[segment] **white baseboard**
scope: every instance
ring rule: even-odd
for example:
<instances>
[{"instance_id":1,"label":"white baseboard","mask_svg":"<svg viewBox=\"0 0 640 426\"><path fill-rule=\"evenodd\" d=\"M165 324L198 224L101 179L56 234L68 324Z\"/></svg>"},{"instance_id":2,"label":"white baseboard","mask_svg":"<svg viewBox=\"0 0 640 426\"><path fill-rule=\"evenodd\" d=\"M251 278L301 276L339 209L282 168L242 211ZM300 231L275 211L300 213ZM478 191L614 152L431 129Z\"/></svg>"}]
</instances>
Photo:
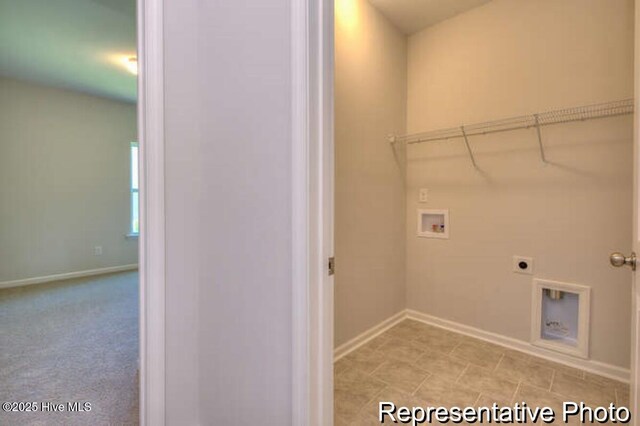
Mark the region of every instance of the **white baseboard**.
<instances>
[{"instance_id":1,"label":"white baseboard","mask_svg":"<svg viewBox=\"0 0 640 426\"><path fill-rule=\"evenodd\" d=\"M407 317L407 310L403 310L390 317L373 327L369 329L352 339L334 349L334 362L345 356L379 335L403 320Z\"/></svg>"},{"instance_id":2,"label":"white baseboard","mask_svg":"<svg viewBox=\"0 0 640 426\"><path fill-rule=\"evenodd\" d=\"M518 351L554 362L627 383L630 381L630 370L620 367L592 360L577 358L535 346L528 342L516 339L480 329L413 310L407 309L396 314L334 349L334 362L345 356L405 319L410 319L422 322L437 327L449 330Z\"/></svg>"},{"instance_id":3,"label":"white baseboard","mask_svg":"<svg viewBox=\"0 0 640 426\"><path fill-rule=\"evenodd\" d=\"M75 278L86 277L111 273L134 270L138 268L138 264L128 264L130 265L125 265L88 270L65 273L31 278L16 280L0 282L0 289L23 286L63 280Z\"/></svg>"},{"instance_id":4,"label":"white baseboard","mask_svg":"<svg viewBox=\"0 0 640 426\"><path fill-rule=\"evenodd\" d=\"M577 358L535 346L528 342L512 338L448 320L443 319L413 310L406 310L406 318L418 321L434 326L442 328L522 352L551 361L627 383L630 381L630 370L620 367L592 360Z\"/></svg>"}]
</instances>

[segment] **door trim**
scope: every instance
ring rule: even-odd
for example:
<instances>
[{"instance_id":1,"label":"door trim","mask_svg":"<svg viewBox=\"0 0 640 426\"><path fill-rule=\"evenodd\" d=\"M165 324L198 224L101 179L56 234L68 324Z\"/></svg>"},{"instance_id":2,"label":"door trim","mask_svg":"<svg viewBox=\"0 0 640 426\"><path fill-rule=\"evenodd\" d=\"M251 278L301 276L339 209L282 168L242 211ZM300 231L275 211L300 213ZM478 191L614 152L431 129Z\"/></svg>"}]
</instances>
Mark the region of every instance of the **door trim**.
<instances>
[{"instance_id":1,"label":"door trim","mask_svg":"<svg viewBox=\"0 0 640 426\"><path fill-rule=\"evenodd\" d=\"M165 171L164 150L164 115L163 0L137 0L138 92L138 127L140 184L140 227L139 250L140 332L139 336L140 366L140 425L164 426L165 422L165 226L164 175Z\"/></svg>"},{"instance_id":2,"label":"door trim","mask_svg":"<svg viewBox=\"0 0 640 426\"><path fill-rule=\"evenodd\" d=\"M293 365L292 388L292 424L313 426L332 425L333 418L333 278L328 275L327 260L333 253L333 0L293 0L291 5L292 60L291 64L292 82L292 277L292 327Z\"/></svg>"}]
</instances>

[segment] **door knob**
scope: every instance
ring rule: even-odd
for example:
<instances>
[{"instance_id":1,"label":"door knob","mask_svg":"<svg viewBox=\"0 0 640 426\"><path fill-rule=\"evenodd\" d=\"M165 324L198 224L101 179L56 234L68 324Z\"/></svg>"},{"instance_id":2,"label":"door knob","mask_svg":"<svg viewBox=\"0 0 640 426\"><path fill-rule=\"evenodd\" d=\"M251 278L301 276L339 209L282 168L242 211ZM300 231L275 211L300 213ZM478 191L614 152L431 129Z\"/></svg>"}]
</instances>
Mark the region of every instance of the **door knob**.
<instances>
[{"instance_id":1,"label":"door knob","mask_svg":"<svg viewBox=\"0 0 640 426\"><path fill-rule=\"evenodd\" d=\"M636 255L633 251L629 257L624 256L622 253L616 252L610 255L610 262L612 266L617 267L621 267L625 265L630 266L633 271L637 270L636 269Z\"/></svg>"}]
</instances>

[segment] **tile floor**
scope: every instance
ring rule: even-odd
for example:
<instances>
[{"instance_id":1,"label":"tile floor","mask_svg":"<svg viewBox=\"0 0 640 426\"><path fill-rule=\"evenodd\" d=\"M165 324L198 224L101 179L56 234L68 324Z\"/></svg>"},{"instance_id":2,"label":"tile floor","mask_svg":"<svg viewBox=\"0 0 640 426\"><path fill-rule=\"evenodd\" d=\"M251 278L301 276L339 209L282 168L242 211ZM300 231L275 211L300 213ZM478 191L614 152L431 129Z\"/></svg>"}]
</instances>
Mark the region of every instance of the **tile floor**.
<instances>
[{"instance_id":1,"label":"tile floor","mask_svg":"<svg viewBox=\"0 0 640 426\"><path fill-rule=\"evenodd\" d=\"M628 385L609 379L455 333L411 320L405 320L336 362L334 383L335 425L379 425L377 418L377 403L381 400L393 401L397 406L490 406L495 402L506 407L524 401L530 406L549 406L560 414L563 400L582 401L593 406L607 406L612 402L619 406L627 406L629 395Z\"/></svg>"}]
</instances>

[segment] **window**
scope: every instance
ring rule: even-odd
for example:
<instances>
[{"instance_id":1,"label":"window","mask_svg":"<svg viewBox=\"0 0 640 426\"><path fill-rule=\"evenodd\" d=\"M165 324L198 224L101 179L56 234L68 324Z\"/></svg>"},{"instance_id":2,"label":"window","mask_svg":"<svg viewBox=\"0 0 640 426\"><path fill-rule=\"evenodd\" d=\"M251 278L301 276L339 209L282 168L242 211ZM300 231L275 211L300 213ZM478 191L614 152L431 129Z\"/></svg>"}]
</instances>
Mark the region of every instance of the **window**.
<instances>
[{"instance_id":1,"label":"window","mask_svg":"<svg viewBox=\"0 0 640 426\"><path fill-rule=\"evenodd\" d=\"M131 206L130 223L130 235L138 235L139 231L139 187L138 156L138 143L133 141L130 145L130 202Z\"/></svg>"}]
</instances>

